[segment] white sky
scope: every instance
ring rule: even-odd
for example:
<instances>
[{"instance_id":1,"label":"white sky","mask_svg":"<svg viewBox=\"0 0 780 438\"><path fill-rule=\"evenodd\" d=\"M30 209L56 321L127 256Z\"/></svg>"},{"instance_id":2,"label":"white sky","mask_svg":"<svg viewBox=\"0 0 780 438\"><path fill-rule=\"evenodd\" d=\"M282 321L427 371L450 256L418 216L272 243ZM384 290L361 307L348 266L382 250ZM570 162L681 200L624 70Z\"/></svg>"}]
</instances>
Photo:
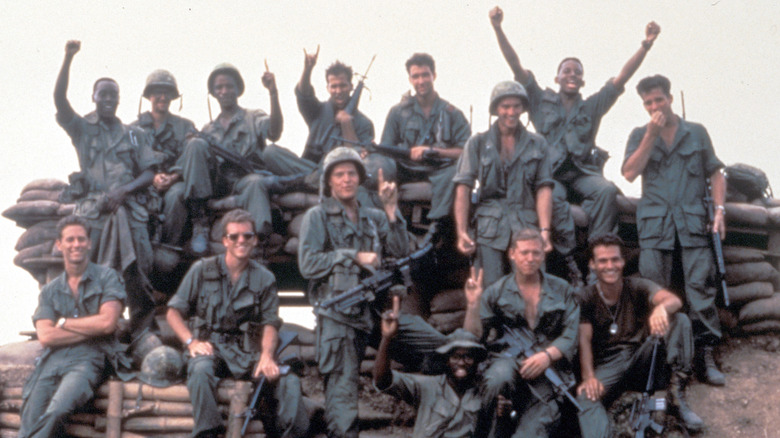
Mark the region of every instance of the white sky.
<instances>
[{"instance_id":1,"label":"white sky","mask_svg":"<svg viewBox=\"0 0 780 438\"><path fill-rule=\"evenodd\" d=\"M436 59L438 77L435 85L441 96L468 114L473 105L473 131L484 131L488 126L487 102L493 85L512 76L500 54L487 16L495 1L282 1L73 1L63 2L45 1L5 2L0 30L0 101L4 106L0 135L4 150L0 210L12 206L26 182L39 178L65 178L79 166L68 137L54 121L53 88L67 39L81 39L82 47L73 62L68 98L78 113L85 114L94 108L90 99L93 80L103 76L114 77L120 85L122 100L117 115L128 124L135 119L145 78L154 69L165 68L174 73L184 96L182 114L200 127L209 120L206 102L206 77L217 62L229 61L240 69L248 88L239 103L246 108L268 109L268 95L260 82L265 58L276 77L286 126L280 143L300 153L308 130L296 109L293 90L303 67L303 49L322 48L312 81L319 97L325 98L324 69L337 58L363 73L372 55L377 54L359 108L373 120L379 137L388 109L409 89L404 62L415 51L429 52ZM726 163L743 162L762 167L776 185L780 179L774 126L780 117L780 80L774 78L780 70L780 5L771 1L658 1L635 2L611 1L527 1L504 4L504 28L525 67L533 71L541 84L552 88L556 65L565 56L579 56L585 67L584 95L595 93L639 47L646 23L653 19L663 27L660 37L618 102L603 120L597 143L612 154L605 171L628 195L639 195L639 183L629 184L618 175L629 130L648 121L634 88L640 78L660 72L671 78L676 110L680 113L679 92L684 89L687 118L705 124L721 159ZM38 289L32 277L12 264L15 243L22 230L4 218L0 222L0 295L0 344L17 339L18 330L30 330Z\"/></svg>"}]
</instances>

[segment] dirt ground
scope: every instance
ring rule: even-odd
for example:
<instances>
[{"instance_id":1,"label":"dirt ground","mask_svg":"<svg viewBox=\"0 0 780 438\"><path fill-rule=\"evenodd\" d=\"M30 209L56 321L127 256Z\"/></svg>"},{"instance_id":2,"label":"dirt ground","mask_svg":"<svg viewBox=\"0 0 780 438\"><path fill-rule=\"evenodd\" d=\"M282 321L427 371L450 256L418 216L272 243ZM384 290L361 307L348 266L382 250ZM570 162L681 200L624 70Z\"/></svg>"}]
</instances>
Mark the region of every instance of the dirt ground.
<instances>
[{"instance_id":1,"label":"dirt ground","mask_svg":"<svg viewBox=\"0 0 780 438\"><path fill-rule=\"evenodd\" d=\"M689 405L705 420L707 430L694 436L716 438L735 437L780 438L780 334L754 336L749 338L731 338L720 348L719 361L727 379L726 387L713 387L694 380L688 388ZM361 434L362 438L407 437L411 434L414 412L410 407L402 403L397 403L390 397L378 394L370 387L368 378L361 378L361 418L368 409L375 421L365 424ZM665 426L664 437L686 437L675 418L656 413L655 419ZM617 401L612 410L619 424L627 418L630 402L639 394L631 394ZM321 385L315 375L310 375L305 389L308 393L321 391ZM631 437L635 436L624 428L619 437ZM558 436L571 436L571 432L564 432ZM651 430L645 436L657 436ZM383 421L389 417L393 420Z\"/></svg>"}]
</instances>

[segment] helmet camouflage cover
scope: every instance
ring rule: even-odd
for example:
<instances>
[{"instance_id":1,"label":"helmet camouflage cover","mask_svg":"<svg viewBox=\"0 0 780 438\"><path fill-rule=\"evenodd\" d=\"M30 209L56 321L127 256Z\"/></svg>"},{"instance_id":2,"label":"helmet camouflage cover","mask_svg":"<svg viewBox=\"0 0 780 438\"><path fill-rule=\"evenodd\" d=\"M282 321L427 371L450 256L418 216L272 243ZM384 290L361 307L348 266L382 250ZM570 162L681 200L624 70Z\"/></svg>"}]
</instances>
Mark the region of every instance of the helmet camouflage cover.
<instances>
[{"instance_id":1,"label":"helmet camouflage cover","mask_svg":"<svg viewBox=\"0 0 780 438\"><path fill-rule=\"evenodd\" d=\"M490 115L497 115L496 110L499 101L504 98L512 96L521 98L521 99L526 107L528 106L528 96L526 90L519 82L513 81L504 81L497 84L493 89L491 93L489 109Z\"/></svg>"},{"instance_id":2,"label":"helmet camouflage cover","mask_svg":"<svg viewBox=\"0 0 780 438\"><path fill-rule=\"evenodd\" d=\"M147 78L143 92L143 97L148 98L150 97L152 89L156 87L162 88L166 88L172 91L176 97L180 96L175 78L169 71L162 69L154 70Z\"/></svg>"},{"instance_id":3,"label":"helmet camouflage cover","mask_svg":"<svg viewBox=\"0 0 780 438\"><path fill-rule=\"evenodd\" d=\"M243 94L245 87L244 82L237 68L233 65L229 63L220 63L213 69L208 78L207 84L209 93L213 95L212 88L217 75L222 74L226 74L232 76L235 80L238 91L238 97Z\"/></svg>"},{"instance_id":4,"label":"helmet camouflage cover","mask_svg":"<svg viewBox=\"0 0 780 438\"><path fill-rule=\"evenodd\" d=\"M361 184L365 181L367 176L365 166L358 152L351 148L345 146L341 146L333 149L327 154L323 161L323 169L320 184L321 192L326 196L330 196L330 190L327 184L332 169L335 165L346 162L351 162L355 164L359 174Z\"/></svg>"}]
</instances>

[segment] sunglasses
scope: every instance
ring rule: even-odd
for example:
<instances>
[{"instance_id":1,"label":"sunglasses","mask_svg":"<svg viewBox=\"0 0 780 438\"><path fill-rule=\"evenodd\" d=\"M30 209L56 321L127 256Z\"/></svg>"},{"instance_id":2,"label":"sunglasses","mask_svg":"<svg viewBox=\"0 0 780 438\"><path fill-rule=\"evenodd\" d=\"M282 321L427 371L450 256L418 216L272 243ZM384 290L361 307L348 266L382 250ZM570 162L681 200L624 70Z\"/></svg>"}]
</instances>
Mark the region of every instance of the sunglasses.
<instances>
[{"instance_id":1,"label":"sunglasses","mask_svg":"<svg viewBox=\"0 0 780 438\"><path fill-rule=\"evenodd\" d=\"M248 233L231 233L226 235L226 236L229 240L233 242L237 242L239 239L239 237L243 237L246 242L256 236L254 235L256 234L247 232Z\"/></svg>"}]
</instances>

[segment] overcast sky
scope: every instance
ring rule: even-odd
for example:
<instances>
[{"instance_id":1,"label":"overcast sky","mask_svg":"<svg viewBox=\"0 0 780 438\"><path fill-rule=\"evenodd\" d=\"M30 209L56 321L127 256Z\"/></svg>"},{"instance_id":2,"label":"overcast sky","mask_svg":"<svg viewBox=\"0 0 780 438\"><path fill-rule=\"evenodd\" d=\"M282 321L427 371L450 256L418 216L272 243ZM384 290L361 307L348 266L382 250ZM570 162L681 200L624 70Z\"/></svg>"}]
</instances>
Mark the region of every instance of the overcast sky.
<instances>
[{"instance_id":1,"label":"overcast sky","mask_svg":"<svg viewBox=\"0 0 780 438\"><path fill-rule=\"evenodd\" d=\"M359 108L372 119L379 137L388 110L409 87L403 62L414 52L428 52L436 58L438 78L435 85L441 96L468 114L473 106L473 131L484 131L488 125L487 101L493 85L512 76L500 54L487 16L495 1L282 1L73 1L62 1L4 2L0 39L3 117L0 132L4 150L0 210L13 204L24 185L35 178L65 178L79 166L68 136L55 124L52 91L67 39L81 39L82 47L73 62L68 98L80 115L92 111L91 88L96 77L111 76L120 83L121 99L118 115L127 124L135 119L145 78L153 69L166 68L176 76L184 99L181 114L201 126L209 121L205 79L216 64L227 61L239 67L247 85L241 106L268 110L268 95L260 82L265 60L276 75L285 122L280 144L300 153L308 132L295 104L293 89L303 66L303 49L322 48L312 81L319 97L325 98L324 69L338 58L362 73L373 55L377 54ZM648 121L634 87L641 77L661 72L671 78L676 110L680 112L680 90L684 90L687 119L705 124L720 158L726 163L744 162L764 168L773 183L780 180L776 156L780 60L778 28L780 5L772 1L709 1L620 1L514 1L504 5L504 28L525 67L533 71L541 85L552 87L556 66L564 56L577 56L584 62L585 76L584 96L596 92L640 46L646 23L654 19L663 28L659 38L618 102L603 120L596 143L612 154L605 171L628 195L639 195L639 183L629 184L618 174L629 130ZM13 265L13 247L22 230L4 218L0 222L0 273L3 304L0 308L0 343L17 339L16 331L33 329L30 320L38 290L31 276ZM215 117L218 104L211 102Z\"/></svg>"}]
</instances>

